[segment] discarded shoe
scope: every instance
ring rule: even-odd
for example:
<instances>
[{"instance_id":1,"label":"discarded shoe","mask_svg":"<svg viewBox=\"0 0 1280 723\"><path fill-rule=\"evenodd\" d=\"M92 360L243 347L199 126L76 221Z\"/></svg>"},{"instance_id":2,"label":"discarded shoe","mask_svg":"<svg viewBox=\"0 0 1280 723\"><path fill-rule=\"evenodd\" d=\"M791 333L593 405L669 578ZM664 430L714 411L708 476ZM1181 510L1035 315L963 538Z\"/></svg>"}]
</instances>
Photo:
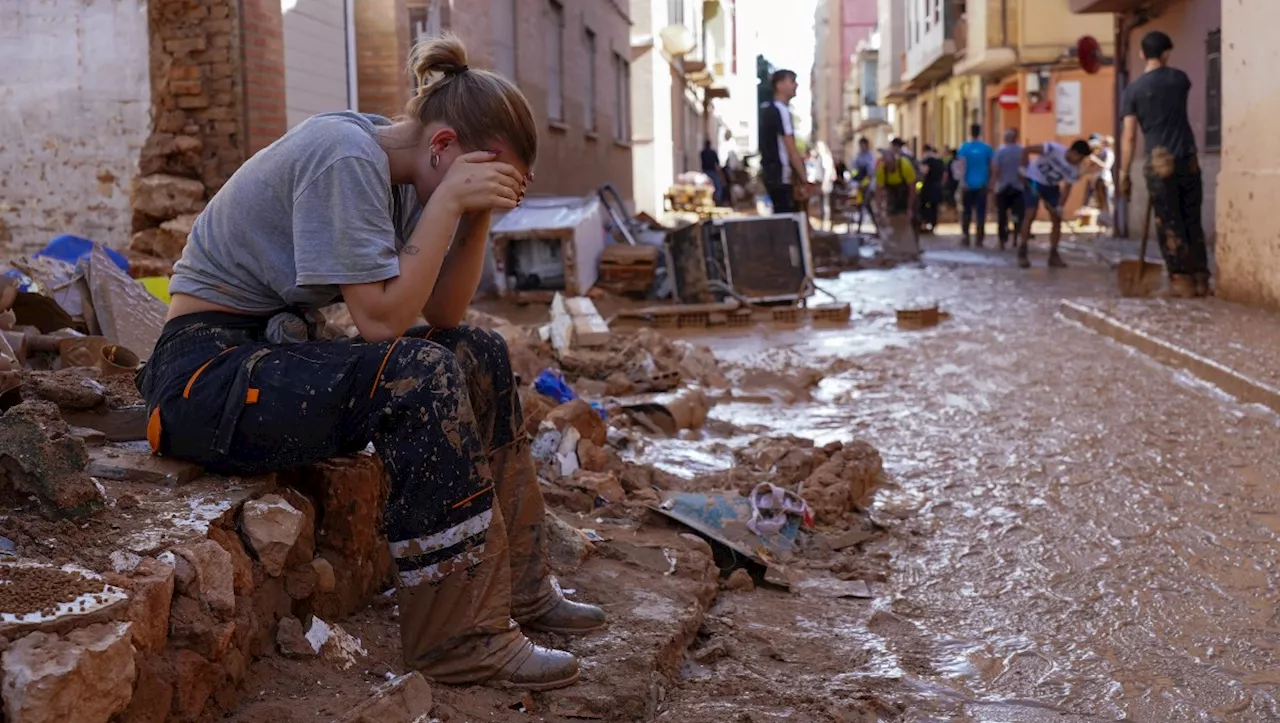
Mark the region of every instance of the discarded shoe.
<instances>
[{"instance_id":1,"label":"discarded shoe","mask_svg":"<svg viewBox=\"0 0 1280 723\"><path fill-rule=\"evenodd\" d=\"M605 612L597 606L575 602L562 597L558 604L549 611L536 619L521 623L522 627L544 632L568 635L580 635L590 633L603 628L607 621Z\"/></svg>"},{"instance_id":2,"label":"discarded shoe","mask_svg":"<svg viewBox=\"0 0 1280 723\"><path fill-rule=\"evenodd\" d=\"M533 691L544 691L568 686L579 680L579 663L575 656L566 652L529 643L527 648L520 653L491 679L487 683L500 687L516 688Z\"/></svg>"}]
</instances>

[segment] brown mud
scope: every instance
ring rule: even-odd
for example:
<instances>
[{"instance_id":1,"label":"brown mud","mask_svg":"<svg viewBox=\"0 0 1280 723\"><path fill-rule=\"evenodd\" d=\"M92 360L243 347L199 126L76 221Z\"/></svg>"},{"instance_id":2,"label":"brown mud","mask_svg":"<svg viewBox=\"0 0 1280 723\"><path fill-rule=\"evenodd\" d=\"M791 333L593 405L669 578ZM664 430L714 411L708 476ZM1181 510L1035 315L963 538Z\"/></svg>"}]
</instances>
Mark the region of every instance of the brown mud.
<instances>
[{"instance_id":1,"label":"brown mud","mask_svg":"<svg viewBox=\"0 0 1280 723\"><path fill-rule=\"evenodd\" d=\"M712 349L730 386L716 394L704 429L667 438L636 435L621 453L605 452L603 476L614 475L629 499L579 515L560 507L565 522L603 537L585 563L557 570L573 598L604 605L613 622L604 632L582 638L539 636L537 642L573 650L583 659L583 682L563 691L529 695L487 688L434 686L436 721L567 722L577 720L692 722L1063 723L1090 721L1280 721L1280 676L1275 673L1280 620L1274 571L1280 563L1280 419L1057 317L1059 299L1114 295L1114 276L1105 268L1076 262L1072 269L1020 271L996 252L934 250L923 266L851 273L823 285L856 304L848 327L756 328L681 338ZM762 576L717 580L705 550L675 525L645 510L640 489L743 490L767 480L848 485L844 514L824 514L789 566L800 583L785 591ZM250 668L236 712L205 719L254 723L331 720L358 704L377 684L402 671L394 598L381 596L373 606L340 623L369 651L347 672L327 660L266 658ZM914 331L897 326L894 309L919 303L922 289L950 315L939 325ZM24 532L7 520L20 548L37 549L52 527ZM117 502L107 519L123 520L131 513ZM134 504L153 504L143 489Z\"/></svg>"}]
</instances>

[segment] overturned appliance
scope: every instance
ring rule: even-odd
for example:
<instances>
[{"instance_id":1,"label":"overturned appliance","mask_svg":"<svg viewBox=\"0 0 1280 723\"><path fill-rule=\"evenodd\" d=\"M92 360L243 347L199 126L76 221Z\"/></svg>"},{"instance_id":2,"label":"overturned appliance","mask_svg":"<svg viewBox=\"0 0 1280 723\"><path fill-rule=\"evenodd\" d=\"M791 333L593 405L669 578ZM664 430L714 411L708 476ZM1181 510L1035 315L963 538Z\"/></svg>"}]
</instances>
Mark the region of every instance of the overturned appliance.
<instances>
[{"instance_id":1,"label":"overturned appliance","mask_svg":"<svg viewBox=\"0 0 1280 723\"><path fill-rule=\"evenodd\" d=\"M595 193L582 197L529 197L517 208L507 213L492 226L491 236L498 291L504 295L546 296L548 301L557 290L573 297L583 295L596 283L600 260L606 241L607 211Z\"/></svg>"},{"instance_id":2,"label":"overturned appliance","mask_svg":"<svg viewBox=\"0 0 1280 723\"><path fill-rule=\"evenodd\" d=\"M710 303L733 297L748 303L794 302L813 293L814 270L806 216L799 213L756 217L728 218L707 220L670 233L665 244L668 267L672 272L677 300L683 303Z\"/></svg>"}]
</instances>

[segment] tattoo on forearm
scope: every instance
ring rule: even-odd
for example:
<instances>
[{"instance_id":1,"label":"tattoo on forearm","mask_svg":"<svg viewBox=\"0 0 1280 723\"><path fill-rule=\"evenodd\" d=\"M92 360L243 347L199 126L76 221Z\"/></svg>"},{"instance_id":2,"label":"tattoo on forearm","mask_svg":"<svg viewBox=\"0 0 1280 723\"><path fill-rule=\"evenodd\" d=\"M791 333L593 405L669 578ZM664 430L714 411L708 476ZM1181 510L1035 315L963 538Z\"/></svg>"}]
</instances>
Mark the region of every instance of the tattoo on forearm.
<instances>
[{"instance_id":1,"label":"tattoo on forearm","mask_svg":"<svg viewBox=\"0 0 1280 723\"><path fill-rule=\"evenodd\" d=\"M418 254L420 250L416 245L411 244L407 244L402 248L401 252L406 255L413 256Z\"/></svg>"}]
</instances>

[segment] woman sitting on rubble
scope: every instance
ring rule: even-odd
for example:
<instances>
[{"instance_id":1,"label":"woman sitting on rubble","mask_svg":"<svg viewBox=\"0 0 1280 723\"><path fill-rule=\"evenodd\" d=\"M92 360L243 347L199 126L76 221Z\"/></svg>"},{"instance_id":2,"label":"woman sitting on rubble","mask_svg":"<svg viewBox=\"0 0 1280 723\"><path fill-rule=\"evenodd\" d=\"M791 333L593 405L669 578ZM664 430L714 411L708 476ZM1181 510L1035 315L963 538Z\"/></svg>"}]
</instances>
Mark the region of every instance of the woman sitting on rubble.
<instances>
[{"instance_id":1,"label":"woman sitting on rubble","mask_svg":"<svg viewBox=\"0 0 1280 723\"><path fill-rule=\"evenodd\" d=\"M512 210L523 198L537 151L537 130L526 99L506 78L469 67L460 40L448 35L416 46L410 62L419 87L401 120L338 111L311 117L247 161L200 213L171 281L172 305L164 332L137 383L148 404L150 445L155 453L195 461L218 473L249 475L290 468L375 446L392 485L384 522L398 575L400 621L405 664L443 683L497 682L538 690L568 685L578 678L578 661L568 653L533 645L519 628L581 634L604 626L603 610L566 600L548 574L543 533L544 508L506 347L499 335L460 324L481 277L492 210ZM317 309L344 300L362 338L354 340L317 340ZM430 326L411 328L420 315Z\"/></svg>"}]
</instances>

